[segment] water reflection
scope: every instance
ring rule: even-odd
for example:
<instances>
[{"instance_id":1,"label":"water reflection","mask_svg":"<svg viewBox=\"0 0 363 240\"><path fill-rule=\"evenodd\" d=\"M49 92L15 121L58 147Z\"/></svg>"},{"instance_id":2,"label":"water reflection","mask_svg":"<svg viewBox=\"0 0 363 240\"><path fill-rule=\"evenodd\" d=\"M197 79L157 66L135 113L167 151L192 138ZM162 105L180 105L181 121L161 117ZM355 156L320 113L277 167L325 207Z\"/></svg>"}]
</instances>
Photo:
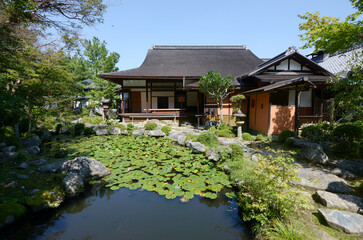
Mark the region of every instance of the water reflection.
<instances>
[{"instance_id":1,"label":"water reflection","mask_svg":"<svg viewBox=\"0 0 363 240\"><path fill-rule=\"evenodd\" d=\"M186 203L182 203L177 199L169 200L152 192L136 190L120 189L114 192L100 185L94 185L88 195L71 201L55 211L51 211L41 216L33 217L29 219L12 233L0 236L5 239L126 239L175 239L249 239L248 231L242 224L238 215L237 205L221 194L214 200L202 198L195 198Z\"/></svg>"}]
</instances>

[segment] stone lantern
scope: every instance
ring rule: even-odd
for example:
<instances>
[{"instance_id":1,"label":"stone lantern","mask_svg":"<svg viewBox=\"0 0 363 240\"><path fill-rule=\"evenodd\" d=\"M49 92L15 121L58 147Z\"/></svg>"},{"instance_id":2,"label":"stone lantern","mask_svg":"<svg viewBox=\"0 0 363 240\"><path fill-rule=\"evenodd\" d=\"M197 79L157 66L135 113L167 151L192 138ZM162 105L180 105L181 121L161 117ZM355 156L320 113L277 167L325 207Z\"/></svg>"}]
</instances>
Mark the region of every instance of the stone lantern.
<instances>
[{"instance_id":1,"label":"stone lantern","mask_svg":"<svg viewBox=\"0 0 363 240\"><path fill-rule=\"evenodd\" d=\"M232 116L236 117L236 122L235 122L237 126L237 137L240 139L242 139L242 126L244 123L243 118L247 116L244 114L239 110L238 109L237 113L233 114Z\"/></svg>"}]
</instances>

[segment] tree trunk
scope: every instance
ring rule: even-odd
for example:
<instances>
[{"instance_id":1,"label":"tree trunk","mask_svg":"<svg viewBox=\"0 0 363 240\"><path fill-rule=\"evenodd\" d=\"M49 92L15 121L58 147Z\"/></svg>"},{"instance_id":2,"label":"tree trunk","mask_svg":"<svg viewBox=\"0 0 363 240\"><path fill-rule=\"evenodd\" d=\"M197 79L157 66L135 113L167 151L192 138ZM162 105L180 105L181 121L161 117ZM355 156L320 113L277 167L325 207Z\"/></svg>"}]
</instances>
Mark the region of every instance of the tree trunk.
<instances>
[{"instance_id":1,"label":"tree trunk","mask_svg":"<svg viewBox=\"0 0 363 240\"><path fill-rule=\"evenodd\" d=\"M223 123L223 99L221 99L220 102L220 107L219 105L220 109L220 122Z\"/></svg>"}]
</instances>

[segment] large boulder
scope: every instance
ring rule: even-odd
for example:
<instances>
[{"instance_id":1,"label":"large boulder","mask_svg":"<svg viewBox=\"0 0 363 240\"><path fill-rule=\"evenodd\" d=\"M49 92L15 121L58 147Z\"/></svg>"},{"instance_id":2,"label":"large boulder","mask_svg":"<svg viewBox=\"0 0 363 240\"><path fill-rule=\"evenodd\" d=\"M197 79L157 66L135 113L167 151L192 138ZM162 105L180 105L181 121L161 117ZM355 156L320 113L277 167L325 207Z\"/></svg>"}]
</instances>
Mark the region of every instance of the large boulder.
<instances>
[{"instance_id":1,"label":"large boulder","mask_svg":"<svg viewBox=\"0 0 363 240\"><path fill-rule=\"evenodd\" d=\"M333 228L344 232L350 234L362 234L363 232L363 216L359 214L345 211L341 211L332 209L318 209L318 211L324 218L329 226Z\"/></svg>"},{"instance_id":2,"label":"large boulder","mask_svg":"<svg viewBox=\"0 0 363 240\"><path fill-rule=\"evenodd\" d=\"M320 145L316 143L304 142L301 146L301 150L304 157L309 160L315 163L325 164L328 163L329 159L327 155L325 153Z\"/></svg>"},{"instance_id":3,"label":"large boulder","mask_svg":"<svg viewBox=\"0 0 363 240\"><path fill-rule=\"evenodd\" d=\"M353 191L347 184L345 180L337 176L318 169L307 166L303 167L299 167L296 171L301 180L293 183L311 190L323 190L331 192L344 193L348 193Z\"/></svg>"},{"instance_id":4,"label":"large boulder","mask_svg":"<svg viewBox=\"0 0 363 240\"><path fill-rule=\"evenodd\" d=\"M117 119L118 115L118 114L116 109L104 109L105 114L108 120L109 119Z\"/></svg>"},{"instance_id":5,"label":"large boulder","mask_svg":"<svg viewBox=\"0 0 363 240\"><path fill-rule=\"evenodd\" d=\"M340 169L351 172L357 175L363 175L363 160L359 161L353 161L345 160L341 160L336 163L335 166Z\"/></svg>"},{"instance_id":6,"label":"large boulder","mask_svg":"<svg viewBox=\"0 0 363 240\"><path fill-rule=\"evenodd\" d=\"M236 139L227 138L223 137L218 137L218 142L219 144L224 146L228 146L232 144L236 144L240 146L243 146L240 141L239 141Z\"/></svg>"},{"instance_id":7,"label":"large boulder","mask_svg":"<svg viewBox=\"0 0 363 240\"><path fill-rule=\"evenodd\" d=\"M79 193L83 191L84 185L83 178L80 174L76 173L69 173L63 180L63 186L64 186L66 191L66 195L69 197L74 197L78 195Z\"/></svg>"},{"instance_id":8,"label":"large boulder","mask_svg":"<svg viewBox=\"0 0 363 240\"><path fill-rule=\"evenodd\" d=\"M329 208L336 208L345 210L353 212L363 213L363 198L361 198L357 196L340 194L336 194L324 191L317 190L317 195L323 205Z\"/></svg>"},{"instance_id":9,"label":"large boulder","mask_svg":"<svg viewBox=\"0 0 363 240\"><path fill-rule=\"evenodd\" d=\"M92 179L101 178L110 174L110 171L101 163L95 160L85 157L78 157L73 160L69 160L64 162L61 166L60 171L65 174L74 173L80 174L83 177L88 179Z\"/></svg>"},{"instance_id":10,"label":"large boulder","mask_svg":"<svg viewBox=\"0 0 363 240\"><path fill-rule=\"evenodd\" d=\"M114 135L120 135L121 133L121 132L120 128L116 127L112 127L109 131L109 134Z\"/></svg>"},{"instance_id":11,"label":"large boulder","mask_svg":"<svg viewBox=\"0 0 363 240\"><path fill-rule=\"evenodd\" d=\"M190 142L189 148L195 153L204 153L206 150L207 149L205 145L199 142Z\"/></svg>"},{"instance_id":12,"label":"large boulder","mask_svg":"<svg viewBox=\"0 0 363 240\"><path fill-rule=\"evenodd\" d=\"M134 130L132 133L133 136L142 136L144 133L144 131L142 130Z\"/></svg>"},{"instance_id":13,"label":"large boulder","mask_svg":"<svg viewBox=\"0 0 363 240\"><path fill-rule=\"evenodd\" d=\"M164 131L163 133L160 129L158 130L154 130L149 132L148 135L152 137L164 137L165 135Z\"/></svg>"},{"instance_id":14,"label":"large boulder","mask_svg":"<svg viewBox=\"0 0 363 240\"><path fill-rule=\"evenodd\" d=\"M37 135L33 134L32 136L23 138L21 141L21 144L25 147L30 147L35 146L39 147L40 143L41 143L40 139Z\"/></svg>"},{"instance_id":15,"label":"large boulder","mask_svg":"<svg viewBox=\"0 0 363 240\"><path fill-rule=\"evenodd\" d=\"M95 131L95 132L97 136L106 135L108 135L108 131L106 127L102 126L97 126L92 129Z\"/></svg>"},{"instance_id":16,"label":"large boulder","mask_svg":"<svg viewBox=\"0 0 363 240\"><path fill-rule=\"evenodd\" d=\"M185 146L185 142L187 138L185 134L182 133L182 134L177 135L177 141L179 145L184 146Z\"/></svg>"}]
</instances>

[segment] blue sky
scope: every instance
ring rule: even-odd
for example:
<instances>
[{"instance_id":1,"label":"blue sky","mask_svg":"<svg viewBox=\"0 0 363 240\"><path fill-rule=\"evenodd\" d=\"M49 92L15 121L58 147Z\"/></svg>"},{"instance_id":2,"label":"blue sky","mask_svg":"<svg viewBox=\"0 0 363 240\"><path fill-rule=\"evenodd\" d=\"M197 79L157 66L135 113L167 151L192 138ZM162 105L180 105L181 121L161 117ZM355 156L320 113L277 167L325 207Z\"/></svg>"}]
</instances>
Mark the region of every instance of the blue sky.
<instances>
[{"instance_id":1,"label":"blue sky","mask_svg":"<svg viewBox=\"0 0 363 240\"><path fill-rule=\"evenodd\" d=\"M104 17L104 23L83 29L83 37L89 39L96 35L100 40L106 41L108 49L119 53L121 57L117 66L122 70L138 67L142 64L148 50L154 45L245 45L259 57L273 57L293 45L299 47L303 45L298 36L299 32L298 24L303 21L296 16L308 12L320 12L322 16L334 16L343 18L354 12L349 0L223 0L121 0L108 0L109 6ZM301 53L306 54L312 50L300 50Z\"/></svg>"}]
</instances>

